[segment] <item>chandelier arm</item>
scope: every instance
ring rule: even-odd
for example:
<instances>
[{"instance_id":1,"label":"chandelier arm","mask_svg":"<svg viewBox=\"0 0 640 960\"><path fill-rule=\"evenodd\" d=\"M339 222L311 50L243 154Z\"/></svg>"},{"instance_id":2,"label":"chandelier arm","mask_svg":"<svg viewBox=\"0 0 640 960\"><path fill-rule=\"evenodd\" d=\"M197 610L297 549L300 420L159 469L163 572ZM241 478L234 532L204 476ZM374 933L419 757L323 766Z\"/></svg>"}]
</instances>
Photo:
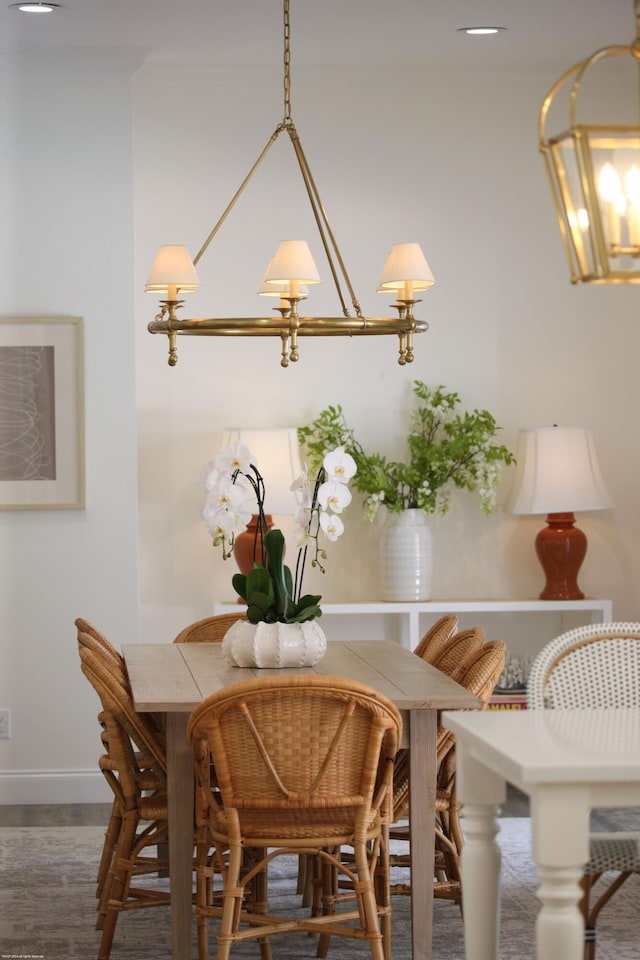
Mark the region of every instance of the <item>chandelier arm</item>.
<instances>
[{"instance_id":1,"label":"chandelier arm","mask_svg":"<svg viewBox=\"0 0 640 960\"><path fill-rule=\"evenodd\" d=\"M348 290L354 310L360 319L364 319L361 308L354 291L340 251L308 163L295 125L291 124L287 128L297 159L325 252L333 278L334 283L345 317L350 316L343 293L331 249L332 248L339 265L342 276Z\"/></svg>"},{"instance_id":2,"label":"chandelier arm","mask_svg":"<svg viewBox=\"0 0 640 960\"><path fill-rule=\"evenodd\" d=\"M193 260L194 266L197 264L238 200L247 185L284 128L283 124L279 124L265 146L221 216L196 255Z\"/></svg>"}]
</instances>

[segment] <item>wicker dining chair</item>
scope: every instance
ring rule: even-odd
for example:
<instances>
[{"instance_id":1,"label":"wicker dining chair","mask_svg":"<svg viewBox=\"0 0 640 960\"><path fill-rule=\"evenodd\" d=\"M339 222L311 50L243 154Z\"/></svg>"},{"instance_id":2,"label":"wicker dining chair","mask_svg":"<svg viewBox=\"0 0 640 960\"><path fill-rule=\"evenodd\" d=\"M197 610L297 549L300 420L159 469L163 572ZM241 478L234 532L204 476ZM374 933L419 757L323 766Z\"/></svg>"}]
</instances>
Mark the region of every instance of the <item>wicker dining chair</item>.
<instances>
[{"instance_id":1,"label":"wicker dining chair","mask_svg":"<svg viewBox=\"0 0 640 960\"><path fill-rule=\"evenodd\" d=\"M568 631L553 639L538 653L532 665L527 685L527 705L530 709L636 707L640 706L640 622L613 622L593 624ZM594 960L596 953L596 924L601 910L630 875L640 873L640 833L634 836L598 833L591 833L590 856L582 881L583 895L581 906L585 924L584 960ZM606 872L615 873L594 903L590 903L595 885Z\"/></svg>"},{"instance_id":2,"label":"wicker dining chair","mask_svg":"<svg viewBox=\"0 0 640 960\"><path fill-rule=\"evenodd\" d=\"M434 654L431 664L454 680L462 672L467 661L478 651L482 648L485 635L483 628L479 627L474 627L454 633L450 639Z\"/></svg>"},{"instance_id":3,"label":"wicker dining chair","mask_svg":"<svg viewBox=\"0 0 640 960\"><path fill-rule=\"evenodd\" d=\"M458 624L458 617L454 614L445 614L435 622L423 636L413 652L427 662L432 662L432 658L440 649L454 634L457 630Z\"/></svg>"},{"instance_id":4,"label":"wicker dining chair","mask_svg":"<svg viewBox=\"0 0 640 960\"><path fill-rule=\"evenodd\" d=\"M277 934L294 931L320 934L321 939L336 935L366 940L373 960L390 960L390 916L387 829L391 797L393 763L403 724L397 708L382 694L361 683L336 677L313 675L267 676L238 683L207 698L192 714L187 729L194 752L196 777L197 868L196 905L199 960L208 960L208 916L221 916L217 960L226 960L234 943L253 938L261 942L263 958L270 957L270 939ZM267 897L254 882L254 901L248 905L246 895L248 884L266 873L267 864L276 856L301 853L318 859L336 870L346 870L357 892L357 907L332 914L323 907L319 916L274 917L268 913ZM212 845L223 880L222 909L210 905L212 881L208 852ZM338 855L342 844L354 847L355 865L345 868ZM243 873L243 853L252 852L256 863ZM210 777L212 759L217 774L213 790Z\"/></svg>"},{"instance_id":5,"label":"wicker dining chair","mask_svg":"<svg viewBox=\"0 0 640 960\"><path fill-rule=\"evenodd\" d=\"M113 673L117 682L122 684L130 696L129 682L124 659L120 653L94 625L82 618L77 618L75 622L78 645L90 649L108 672ZM114 796L108 824L106 828L102 854L97 874L96 889L96 896L100 901L103 895L105 881L115 848L122 822L118 799ZM158 789L160 785L153 771L154 757L143 742L135 746L136 775L142 789ZM163 756L165 737L161 718L154 714L145 713L143 722L153 727L154 741L161 745ZM105 742L106 734L103 719L99 714L98 719L101 725L101 736ZM104 913L99 905L98 926L102 921ZM163 850L163 856L167 857L167 852Z\"/></svg>"},{"instance_id":6,"label":"wicker dining chair","mask_svg":"<svg viewBox=\"0 0 640 960\"><path fill-rule=\"evenodd\" d=\"M239 620L246 620L246 609L242 607L236 612L216 615L201 619L185 627L174 639L173 643L187 643L194 642L209 643L222 641L229 628Z\"/></svg>"},{"instance_id":7,"label":"wicker dining chair","mask_svg":"<svg viewBox=\"0 0 640 960\"><path fill-rule=\"evenodd\" d=\"M100 719L104 753L99 760L99 767L114 795L114 811L110 825L113 829L112 836L107 830L101 863L102 875L97 928L103 930L97 960L108 960L118 915L121 911L147 906L169 904L169 890L136 885L134 877L166 871L169 865L159 854L167 840L166 760L164 744L159 741L156 730L145 716L136 712L127 688L101 654L99 645L91 635L80 633L78 644L82 671L98 695L101 704ZM141 771L138 759L141 749L147 758L145 771ZM156 855L149 855L149 847L156 847Z\"/></svg>"},{"instance_id":8,"label":"wicker dining chair","mask_svg":"<svg viewBox=\"0 0 640 960\"><path fill-rule=\"evenodd\" d=\"M439 724L437 736L437 777L435 839L436 853L434 867L434 897L453 901L461 906L463 894L460 867L460 858L464 841L460 820L460 805L456 795L455 737ZM505 665L507 647L502 640L491 640L481 644L469 654L465 653L459 666L453 666L454 678L480 701L479 709L485 710ZM394 773L394 811L390 839L410 841L409 776L409 759L407 751L400 751ZM393 867L408 867L410 863L409 854L395 854L390 858ZM410 882L391 883L391 894L411 894ZM408 816L408 824L398 822Z\"/></svg>"}]
</instances>

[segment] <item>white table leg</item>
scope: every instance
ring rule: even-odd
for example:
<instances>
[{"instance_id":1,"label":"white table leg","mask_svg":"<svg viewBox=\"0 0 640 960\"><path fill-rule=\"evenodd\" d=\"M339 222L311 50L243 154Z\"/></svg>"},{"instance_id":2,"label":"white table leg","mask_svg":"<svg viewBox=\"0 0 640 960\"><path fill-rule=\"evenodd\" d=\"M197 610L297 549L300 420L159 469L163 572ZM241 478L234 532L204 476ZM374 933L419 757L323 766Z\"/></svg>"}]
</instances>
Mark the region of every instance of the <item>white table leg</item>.
<instances>
[{"instance_id":1,"label":"white table leg","mask_svg":"<svg viewBox=\"0 0 640 960\"><path fill-rule=\"evenodd\" d=\"M191 957L192 929L193 810L194 806L194 767L192 754L186 739L186 729L189 713L166 713L167 759L167 782L169 829L169 853L171 897L172 960L187 960Z\"/></svg>"},{"instance_id":2,"label":"white table leg","mask_svg":"<svg viewBox=\"0 0 640 960\"><path fill-rule=\"evenodd\" d=\"M579 906L581 894L580 879L589 854L589 809L585 795L580 786L559 784L540 788L532 792L531 806L533 853L538 869L538 887L537 896L542 905L536 924L537 960L554 960L561 957L565 960L582 960L584 944L584 922Z\"/></svg>"},{"instance_id":3,"label":"white table leg","mask_svg":"<svg viewBox=\"0 0 640 960\"><path fill-rule=\"evenodd\" d=\"M475 760L462 743L458 743L456 761L458 795L462 803L463 829L465 839L461 860L466 960L497 960L499 940L501 851L495 839L499 830L496 820L500 804L504 802L506 795L506 783Z\"/></svg>"},{"instance_id":4,"label":"white table leg","mask_svg":"<svg viewBox=\"0 0 640 960\"><path fill-rule=\"evenodd\" d=\"M437 733L437 710L418 709L410 712L409 748L410 764L410 807L411 841L410 847L411 869L412 960L431 960L432 953L433 905L433 877L435 850L436 741Z\"/></svg>"},{"instance_id":5,"label":"white table leg","mask_svg":"<svg viewBox=\"0 0 640 960\"><path fill-rule=\"evenodd\" d=\"M567 868L563 869L539 866L538 871L539 885L537 895L542 904L536 923L536 960L551 960L561 957L565 960L581 960L583 955L584 935L584 923L577 905L581 892L579 881L582 874L582 868Z\"/></svg>"}]
</instances>

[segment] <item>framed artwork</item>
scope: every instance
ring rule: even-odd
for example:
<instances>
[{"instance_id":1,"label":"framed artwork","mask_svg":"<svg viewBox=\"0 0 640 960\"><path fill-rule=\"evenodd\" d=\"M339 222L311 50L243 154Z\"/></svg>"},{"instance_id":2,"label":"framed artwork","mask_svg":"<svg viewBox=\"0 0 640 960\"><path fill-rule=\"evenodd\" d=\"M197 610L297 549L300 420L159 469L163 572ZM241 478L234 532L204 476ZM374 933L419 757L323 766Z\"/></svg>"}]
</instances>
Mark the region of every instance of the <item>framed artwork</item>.
<instances>
[{"instance_id":1,"label":"framed artwork","mask_svg":"<svg viewBox=\"0 0 640 960\"><path fill-rule=\"evenodd\" d=\"M83 331L81 318L54 317L50 318L0 318L0 509L82 509L85 505L83 396Z\"/></svg>"}]
</instances>

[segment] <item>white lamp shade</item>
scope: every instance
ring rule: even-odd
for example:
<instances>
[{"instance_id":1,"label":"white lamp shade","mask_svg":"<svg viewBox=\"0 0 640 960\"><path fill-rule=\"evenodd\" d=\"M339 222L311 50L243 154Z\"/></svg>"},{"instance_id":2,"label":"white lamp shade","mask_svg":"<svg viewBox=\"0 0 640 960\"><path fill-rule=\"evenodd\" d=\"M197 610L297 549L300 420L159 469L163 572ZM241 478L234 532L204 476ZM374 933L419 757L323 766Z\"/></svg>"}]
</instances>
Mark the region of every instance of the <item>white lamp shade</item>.
<instances>
[{"instance_id":1,"label":"white lamp shade","mask_svg":"<svg viewBox=\"0 0 640 960\"><path fill-rule=\"evenodd\" d=\"M517 465L513 483L505 509L514 514L543 514L598 510L612 507L612 502L604 483L598 462L591 428L554 426L520 430L516 455Z\"/></svg>"},{"instance_id":2,"label":"white lamp shade","mask_svg":"<svg viewBox=\"0 0 640 960\"><path fill-rule=\"evenodd\" d=\"M318 271L307 242L303 240L287 240L280 243L265 272L263 282L270 283L286 284L292 281L303 284L315 284L321 282Z\"/></svg>"},{"instance_id":3,"label":"white lamp shade","mask_svg":"<svg viewBox=\"0 0 640 960\"><path fill-rule=\"evenodd\" d=\"M267 275L275 258L271 257L261 284L258 290L258 294L262 296L284 297L288 296L290 288L288 283L284 282L279 283L274 281L270 282L266 280ZM308 296L308 287L305 285L300 285L298 291L299 297L304 297Z\"/></svg>"},{"instance_id":4,"label":"white lamp shade","mask_svg":"<svg viewBox=\"0 0 640 960\"><path fill-rule=\"evenodd\" d=\"M291 489L292 484L302 473L296 428L229 428L223 432L223 445L244 441L257 462L255 464L263 478L265 486L264 512L273 515L293 515L298 507L295 494ZM254 501L255 513L258 506Z\"/></svg>"},{"instance_id":5,"label":"white lamp shade","mask_svg":"<svg viewBox=\"0 0 640 960\"><path fill-rule=\"evenodd\" d=\"M145 292L165 295L169 294L169 287L176 287L181 294L193 293L199 288L200 282L192 260L186 245L162 245L159 250L152 267L145 288Z\"/></svg>"},{"instance_id":6,"label":"white lamp shade","mask_svg":"<svg viewBox=\"0 0 640 960\"><path fill-rule=\"evenodd\" d=\"M403 290L409 283L413 292L424 291L435 283L433 275L421 248L419 244L415 242L393 244L384 264L378 284L377 292L383 293L394 290Z\"/></svg>"}]
</instances>

